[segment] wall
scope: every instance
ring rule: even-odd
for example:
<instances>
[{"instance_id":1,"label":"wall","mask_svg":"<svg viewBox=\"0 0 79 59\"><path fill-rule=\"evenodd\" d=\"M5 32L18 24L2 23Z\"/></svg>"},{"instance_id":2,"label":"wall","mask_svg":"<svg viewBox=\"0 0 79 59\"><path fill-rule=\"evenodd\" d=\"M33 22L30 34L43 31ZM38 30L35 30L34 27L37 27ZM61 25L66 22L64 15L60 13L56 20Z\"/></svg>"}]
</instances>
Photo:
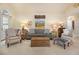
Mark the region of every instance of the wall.
<instances>
[{"instance_id":1,"label":"wall","mask_svg":"<svg viewBox=\"0 0 79 59\"><path fill-rule=\"evenodd\" d=\"M12 7L13 6L11 6L7 4L0 4L0 10L6 9L5 10L7 9L9 12L9 17L10 15L9 22L9 27L14 27L15 15L15 13ZM2 40L3 36L2 37L3 30L2 29L1 22L0 23L0 40ZM2 19L0 19L0 21L2 21Z\"/></svg>"},{"instance_id":2,"label":"wall","mask_svg":"<svg viewBox=\"0 0 79 59\"><path fill-rule=\"evenodd\" d=\"M16 29L17 27L20 28L21 26L21 22L24 21L31 20L33 24L32 25L30 28L35 28L35 22L34 15L39 15L39 13L31 13L29 14L24 14L26 15L20 14L22 15L18 14L20 15L16 15L16 21L13 23L17 24L15 25ZM45 28L48 29L50 28L50 24L53 24L57 22L64 22L64 16L60 14L53 15L55 14L51 13L53 14L47 13L41 13L42 15L46 15L45 24L46 25Z\"/></svg>"},{"instance_id":3,"label":"wall","mask_svg":"<svg viewBox=\"0 0 79 59\"><path fill-rule=\"evenodd\" d=\"M65 17L71 16L75 16L75 21L74 19L75 23L74 34L74 37L79 37L79 8L76 8L72 7L74 8L70 7L70 9L66 11L65 15L67 16Z\"/></svg>"},{"instance_id":4,"label":"wall","mask_svg":"<svg viewBox=\"0 0 79 59\"><path fill-rule=\"evenodd\" d=\"M77 16L75 22L75 36L78 37L79 37L79 14L77 15L75 16Z\"/></svg>"},{"instance_id":5,"label":"wall","mask_svg":"<svg viewBox=\"0 0 79 59\"><path fill-rule=\"evenodd\" d=\"M42 5L41 4L40 5L38 3L36 7L36 4L35 5L32 5L30 4L30 5L29 4L26 4L26 6L25 6L25 4L19 6L19 4L14 4L14 5L11 5L11 4L0 4L0 9L4 9L5 8L5 9L9 9L10 12L12 17L13 17L9 20L10 27L21 28L21 22L26 20L27 21L27 20L31 20L33 23L32 25L31 28L36 28L34 27L36 25L34 24L35 19L34 19L34 15L46 15L46 19L45 19L46 24L45 23L46 27L45 28L49 28L49 25L56 22L55 22L64 21L65 18L64 14L62 12L64 11L61 8L64 7L63 4L59 4L59 5L58 4L56 5L56 4L54 5L53 4L50 4L48 5L48 4L45 4L45 6L43 4ZM25 7L26 7L25 10L21 9L20 7L24 8ZM38 6L40 7L38 8ZM56 6L55 8L54 6ZM57 9L57 11L55 9ZM51 7L48 6L51 6ZM50 8L48 9L48 8ZM58 7L59 6L59 7ZM52 7L52 8L51 8ZM54 8L53 7L54 7ZM58 9L59 9L59 10ZM17 11L16 11L17 10Z\"/></svg>"}]
</instances>

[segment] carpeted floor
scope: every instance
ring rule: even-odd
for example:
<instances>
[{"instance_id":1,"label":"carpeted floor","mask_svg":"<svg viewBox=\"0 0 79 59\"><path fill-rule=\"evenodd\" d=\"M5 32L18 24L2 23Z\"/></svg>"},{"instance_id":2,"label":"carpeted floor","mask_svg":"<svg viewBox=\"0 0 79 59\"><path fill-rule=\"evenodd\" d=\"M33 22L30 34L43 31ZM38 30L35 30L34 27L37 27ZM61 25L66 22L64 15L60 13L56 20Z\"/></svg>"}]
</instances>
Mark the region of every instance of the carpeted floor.
<instances>
[{"instance_id":1,"label":"carpeted floor","mask_svg":"<svg viewBox=\"0 0 79 59\"><path fill-rule=\"evenodd\" d=\"M77 38L75 38L73 45L72 45L64 50L63 47L56 45L53 44L53 40L50 40L50 42L51 46L49 47L33 47L29 46L31 45L31 40L25 40L21 43L22 44L18 43L12 45L8 48L6 47L5 42L5 41L0 42L0 54L3 55L73 55L77 54L75 55L79 54L79 39Z\"/></svg>"}]
</instances>

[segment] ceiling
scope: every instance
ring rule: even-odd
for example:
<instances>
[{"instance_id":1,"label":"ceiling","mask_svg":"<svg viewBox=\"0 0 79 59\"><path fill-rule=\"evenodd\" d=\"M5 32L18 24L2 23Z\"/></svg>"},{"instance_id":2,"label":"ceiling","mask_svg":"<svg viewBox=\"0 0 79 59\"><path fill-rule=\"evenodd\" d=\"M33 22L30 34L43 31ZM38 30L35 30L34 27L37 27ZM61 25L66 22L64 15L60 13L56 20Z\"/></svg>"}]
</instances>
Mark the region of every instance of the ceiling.
<instances>
[{"instance_id":1,"label":"ceiling","mask_svg":"<svg viewBox=\"0 0 79 59\"><path fill-rule=\"evenodd\" d=\"M1 5L6 5L4 6L8 5L8 7L10 7L14 10L16 14L23 14L36 13L43 13L56 14L63 14L65 12L65 8L66 9L73 4L63 3L18 3L12 4L14 3L10 4L0 4Z\"/></svg>"},{"instance_id":2,"label":"ceiling","mask_svg":"<svg viewBox=\"0 0 79 59\"><path fill-rule=\"evenodd\" d=\"M33 4L35 3L28 4L30 3L26 4L22 3L24 4L11 4L14 8L16 12L16 13L20 14L33 13L46 13L59 14L57 13L61 14L59 13L64 13L65 9L69 7L68 6L72 5L70 4L68 4L64 3L66 4L62 3L58 4L59 3L44 3L46 4L42 3L37 3Z\"/></svg>"}]
</instances>

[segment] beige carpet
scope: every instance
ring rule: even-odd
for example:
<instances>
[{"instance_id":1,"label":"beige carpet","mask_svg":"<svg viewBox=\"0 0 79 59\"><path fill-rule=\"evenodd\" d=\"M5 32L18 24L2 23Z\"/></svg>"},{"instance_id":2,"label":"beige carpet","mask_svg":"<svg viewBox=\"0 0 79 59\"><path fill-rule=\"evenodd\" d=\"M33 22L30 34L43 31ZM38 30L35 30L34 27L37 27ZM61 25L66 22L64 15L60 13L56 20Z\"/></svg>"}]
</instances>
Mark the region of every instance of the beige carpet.
<instances>
[{"instance_id":1,"label":"beige carpet","mask_svg":"<svg viewBox=\"0 0 79 59\"><path fill-rule=\"evenodd\" d=\"M79 39L77 38L75 38L73 45L69 47L64 50L63 47L56 45L54 45L52 40L50 41L51 43L50 42L51 46L49 47L30 47L31 43L31 41L29 40L24 40L21 44L19 43L12 45L8 48L6 47L5 42L6 41L0 42L0 54L3 55L5 54L8 55L6 54L11 55L66 55L79 54Z\"/></svg>"}]
</instances>

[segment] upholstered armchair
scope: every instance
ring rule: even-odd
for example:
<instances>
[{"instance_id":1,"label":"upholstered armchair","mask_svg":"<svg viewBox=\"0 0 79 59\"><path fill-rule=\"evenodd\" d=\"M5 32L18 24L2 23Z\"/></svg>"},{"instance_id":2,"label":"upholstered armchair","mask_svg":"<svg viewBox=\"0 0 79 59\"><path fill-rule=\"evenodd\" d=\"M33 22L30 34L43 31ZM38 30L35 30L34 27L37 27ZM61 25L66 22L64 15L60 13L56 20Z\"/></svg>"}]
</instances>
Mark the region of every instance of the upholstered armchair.
<instances>
[{"instance_id":1,"label":"upholstered armchair","mask_svg":"<svg viewBox=\"0 0 79 59\"><path fill-rule=\"evenodd\" d=\"M5 31L6 35L6 38L5 36L7 47L9 47L9 45L16 42L20 42L21 44L21 41L20 30L12 28L6 29L6 33Z\"/></svg>"},{"instance_id":2,"label":"upholstered armchair","mask_svg":"<svg viewBox=\"0 0 79 59\"><path fill-rule=\"evenodd\" d=\"M73 35L73 30L65 29L64 28L64 33L63 31L62 36L67 36L72 37Z\"/></svg>"},{"instance_id":3,"label":"upholstered armchair","mask_svg":"<svg viewBox=\"0 0 79 59\"><path fill-rule=\"evenodd\" d=\"M54 38L54 44L56 44L60 45L64 47L65 50L66 48L66 47L70 46L73 42L73 31L69 30L70 29L65 29L61 36L62 37Z\"/></svg>"},{"instance_id":4,"label":"upholstered armchair","mask_svg":"<svg viewBox=\"0 0 79 59\"><path fill-rule=\"evenodd\" d=\"M71 45L73 42L73 31L68 29L64 29L64 33L63 31L61 38L69 41Z\"/></svg>"}]
</instances>

